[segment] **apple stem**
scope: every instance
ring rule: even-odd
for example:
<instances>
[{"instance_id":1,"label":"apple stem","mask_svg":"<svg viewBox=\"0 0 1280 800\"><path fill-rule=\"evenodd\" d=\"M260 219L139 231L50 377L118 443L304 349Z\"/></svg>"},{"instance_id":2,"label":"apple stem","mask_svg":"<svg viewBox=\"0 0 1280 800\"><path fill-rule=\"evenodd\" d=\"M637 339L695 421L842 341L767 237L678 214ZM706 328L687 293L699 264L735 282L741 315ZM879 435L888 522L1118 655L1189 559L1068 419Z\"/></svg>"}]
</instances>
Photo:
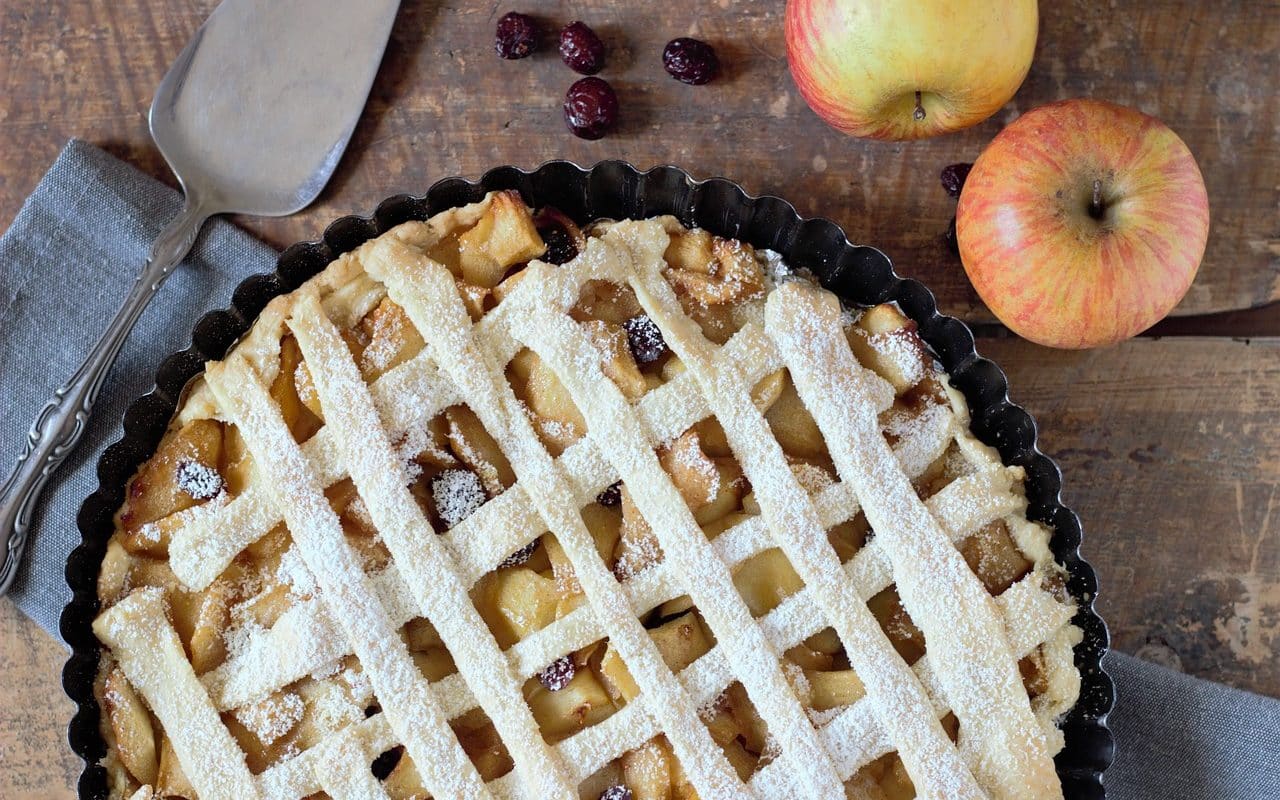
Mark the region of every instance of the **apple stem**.
<instances>
[{"instance_id":1,"label":"apple stem","mask_svg":"<svg viewBox=\"0 0 1280 800\"><path fill-rule=\"evenodd\" d=\"M915 91L915 106L913 114L913 118L917 121L923 121L926 117L926 113L922 103L922 95L921 91Z\"/></svg>"},{"instance_id":2,"label":"apple stem","mask_svg":"<svg viewBox=\"0 0 1280 800\"><path fill-rule=\"evenodd\" d=\"M1104 210L1102 192L1102 183L1100 179L1094 179L1092 190L1092 195L1088 211L1091 217L1100 220L1104 214Z\"/></svg>"}]
</instances>

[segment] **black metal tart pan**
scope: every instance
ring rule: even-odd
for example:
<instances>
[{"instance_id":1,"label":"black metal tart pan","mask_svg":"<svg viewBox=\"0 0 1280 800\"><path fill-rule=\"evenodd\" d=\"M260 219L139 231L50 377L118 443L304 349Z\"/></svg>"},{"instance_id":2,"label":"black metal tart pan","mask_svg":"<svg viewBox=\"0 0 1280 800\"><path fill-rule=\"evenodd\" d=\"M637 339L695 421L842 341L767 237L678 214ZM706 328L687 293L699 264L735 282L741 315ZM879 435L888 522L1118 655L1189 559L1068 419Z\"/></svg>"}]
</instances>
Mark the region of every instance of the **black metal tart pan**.
<instances>
[{"instance_id":1,"label":"black metal tart pan","mask_svg":"<svg viewBox=\"0 0 1280 800\"><path fill-rule=\"evenodd\" d=\"M1053 527L1052 550L1069 572L1068 590L1080 607L1075 621L1085 633L1074 655L1083 679L1080 699L1062 725L1067 744L1055 760L1067 797L1091 800L1105 796L1101 775L1113 759L1114 743L1105 719L1114 702L1114 686L1100 664L1109 642L1106 626L1093 609L1098 583L1092 567L1080 557L1081 525L1077 515L1060 502L1061 470L1037 446L1037 427L1027 411L1009 401L1006 376L997 365L977 354L973 334L963 322L939 313L932 293L922 283L897 276L888 257L873 247L852 244L846 232L828 219L803 219L787 201L771 196L754 197L726 179L697 180L681 169L665 165L642 172L622 161L603 161L588 169L566 161L551 161L529 172L509 165L493 169L477 180L450 177L433 184L423 196L398 195L382 201L370 217L346 216L328 225L319 241L295 244L279 256L275 272L248 277L234 291L229 308L206 313L194 326L192 346L165 359L157 370L154 389L131 404L124 417L122 438L106 448L98 460L99 488L85 500L76 519L83 541L69 556L65 575L74 596L61 616L61 633L73 652L63 670L63 688L78 708L69 725L69 745L86 763L79 781L80 798L105 798L106 772L98 763L107 749L99 730L100 711L92 691L100 650L90 626L99 609L95 585L116 509L121 505L127 481L158 444L186 386L208 360L220 359L247 330L269 299L296 288L338 256L398 224L478 200L489 190L516 189L531 207L554 206L579 222L600 218L640 218L670 213L686 224L780 252L791 266L807 268L848 303L865 306L894 300L919 326L919 331L970 403L974 433L998 449L1005 462L1026 468L1029 516Z\"/></svg>"}]
</instances>

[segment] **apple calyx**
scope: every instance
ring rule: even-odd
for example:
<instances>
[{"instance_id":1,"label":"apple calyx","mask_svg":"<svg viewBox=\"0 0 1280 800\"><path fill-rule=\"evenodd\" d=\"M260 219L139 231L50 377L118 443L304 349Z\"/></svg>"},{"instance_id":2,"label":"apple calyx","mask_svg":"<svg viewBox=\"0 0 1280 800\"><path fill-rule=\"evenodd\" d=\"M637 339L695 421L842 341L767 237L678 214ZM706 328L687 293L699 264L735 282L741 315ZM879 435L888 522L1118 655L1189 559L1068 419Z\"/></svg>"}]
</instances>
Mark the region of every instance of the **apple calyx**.
<instances>
[{"instance_id":1,"label":"apple calyx","mask_svg":"<svg viewBox=\"0 0 1280 800\"><path fill-rule=\"evenodd\" d=\"M1095 220L1100 221L1104 219L1106 211L1106 207L1102 193L1102 183L1101 179L1094 178L1092 189L1092 194L1088 208L1088 215Z\"/></svg>"},{"instance_id":2,"label":"apple calyx","mask_svg":"<svg viewBox=\"0 0 1280 800\"><path fill-rule=\"evenodd\" d=\"M926 112L922 103L922 92L918 90L915 93L915 107L913 113L913 118L917 121L923 121L926 117Z\"/></svg>"}]
</instances>

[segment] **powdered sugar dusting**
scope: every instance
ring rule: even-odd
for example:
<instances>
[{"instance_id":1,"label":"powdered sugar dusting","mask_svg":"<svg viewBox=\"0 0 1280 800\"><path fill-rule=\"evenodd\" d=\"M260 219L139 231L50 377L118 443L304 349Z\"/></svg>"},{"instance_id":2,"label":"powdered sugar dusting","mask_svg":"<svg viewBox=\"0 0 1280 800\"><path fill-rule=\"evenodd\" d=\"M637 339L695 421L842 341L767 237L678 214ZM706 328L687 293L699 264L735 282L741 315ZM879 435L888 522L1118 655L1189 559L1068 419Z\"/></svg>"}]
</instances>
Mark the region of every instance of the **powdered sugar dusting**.
<instances>
[{"instance_id":1,"label":"powdered sugar dusting","mask_svg":"<svg viewBox=\"0 0 1280 800\"><path fill-rule=\"evenodd\" d=\"M630 617L632 605L636 608L652 608L660 599L653 602L643 598L658 598L659 592L664 599L670 591L682 591L682 583L678 583L667 577L668 565L659 564L654 572L646 572L642 578L631 581L619 593L610 579L600 583L589 570L583 581L590 603L579 608L574 614L592 612L605 622L605 630L613 638L615 632L612 627L619 624L624 629L616 632L619 644L630 642L621 651L629 666L633 666L633 675L639 679L643 689L642 700L632 704L614 717L620 722L626 711L637 712L631 715L637 723L627 729L636 732L650 729L649 707L668 724L673 714L680 719L680 711L661 707L662 698L670 698L670 688L663 683L661 671L656 675L650 674L646 676L645 652L636 650L637 645L643 643L643 639L629 639L636 620ZM345 726L360 723L364 707L361 697L373 701L372 684L367 674L357 666L343 666L355 663L350 659L333 660L333 654L322 657L318 656L307 662L322 665L318 667L311 667L314 679L328 682L337 677L338 681L329 685L341 688L340 692L326 691L312 699L308 698L308 703L313 703L316 719L320 721L319 729L333 731ZM571 513L568 518L562 515L559 506L562 502L566 508L573 508L573 492L568 492L562 477L552 474L543 463L533 464L545 455L534 442L531 449L526 449L530 442L511 443L511 431L499 431L495 429L502 450L511 457L512 464L520 478L519 488L529 491L530 496L537 498L536 506L543 514L547 514L546 525L560 537L560 528L567 524L571 527L575 522ZM579 273L606 276L621 281L625 272L633 268L624 252L610 252L609 247L600 248L601 242L593 242L595 260L582 258L557 270L537 275L538 281L525 281L529 284L542 282L545 277L547 285L544 290L534 293L530 290L525 292L539 306L547 298L571 297L573 293L566 288L579 282ZM679 391L688 391L680 387L693 387L692 375L687 375L662 387L660 391L652 392L637 404L636 409L642 420L646 431L681 431L694 421L683 416L705 407L705 402L694 394L689 401L681 398L679 402L666 402L665 397L676 398ZM930 434L943 428L942 422L949 424L949 418L944 418L935 412L946 412L941 407L928 406L918 419L909 414L887 415L891 435L898 438L896 449L904 470L910 475L916 472L911 466L925 457L926 448L931 450L939 439ZM807 586L759 623L766 633L764 639L780 652L803 637L802 630L809 624L825 624L820 611L811 600L816 593L812 586ZM785 749L790 756L796 756L796 749L788 744L801 735L783 719L775 723L772 714L766 714L766 718L770 719L770 731L765 740L765 756L761 762L761 769L768 765L772 774L781 769L794 770L799 782L791 785L793 793L802 791L806 780L814 777L812 760L803 756L779 759L775 764L769 764ZM234 632L228 631L228 648L232 651L233 659L246 662L262 661L264 665L271 654L278 651L265 648L255 653L254 639L265 639L270 635L275 641L274 647L278 647L278 643L284 641L283 631L274 629L269 632L254 624L247 614L248 605L242 605L237 611ZM750 653L747 659L733 659L734 669L747 676L747 683L758 683L781 666L783 676L793 693L804 696L809 690L803 671L784 659L779 666L776 654L766 654L767 646L758 653ZM669 732L682 762L688 761L694 768L690 774L705 796L709 793L713 795L725 792L741 793L741 789L732 778L725 783L720 783L720 776L697 769L699 760L709 755L700 748L702 743L695 733L693 740L687 738L688 732L681 732L678 728ZM833 483L830 475L824 470L804 464L797 464L792 467L790 478L800 486L805 492L813 497L813 502L822 509L823 526L834 523L826 521L829 514L838 513L827 509L836 508L826 501L828 497L836 497L844 487ZM291 547L282 557L274 576L278 585L287 586L291 594L301 601L316 590L317 581L306 565L306 559ZM750 386L751 382L745 377L748 365L776 363L776 355L767 340L762 346L753 346L747 354L750 358L739 358L739 364L724 370L717 384L717 390L729 393L744 391L744 386ZM454 533L466 533L467 538L475 538L479 535L490 536L487 527L491 519L495 522L513 520L519 521L512 529L526 525L524 518L532 513L532 518L537 519L537 513L525 509L529 502L518 496L513 506L509 509L504 506L503 514L481 514ZM625 241L631 257L643 260L642 257L661 256L664 237L653 236L654 242L648 242L637 232L643 224L623 223L616 227L619 235L612 238L614 247ZM480 342L500 353L515 340L507 338L505 324L497 325L497 314L485 317L484 324L476 326L475 342ZM701 488L705 479L712 485L718 487L719 475L713 463L695 458L694 452L681 452L678 457L680 461L680 467L699 477L697 485ZM466 402L470 403L477 386L484 386L484 392L490 392L490 396L479 398L480 406L487 406L488 414L501 413L501 402L493 402L492 390L501 383L490 380L493 376L486 376L478 381L464 381L460 376L455 376L463 390L462 395ZM442 682L440 689L444 693L446 682L449 688L446 697L454 698L444 702L450 716L474 706L474 698L470 698L466 686L458 676L453 676L453 680ZM867 741L873 743L863 750L862 744L843 751L830 737L823 738L824 745L833 753L840 752L842 760L846 752L864 752L870 754L885 741L883 733L872 719L868 723L864 726L860 723L859 731L869 731ZM443 324L448 330L441 336L447 352L463 353L471 344L467 325L453 327L452 320ZM910 706L913 698L907 693L896 691L901 688L894 686L892 691L885 692L874 698L876 704L883 708L890 708L896 713L911 713L903 710ZM582 736L581 740L585 749L587 741L595 742L589 749L589 754L584 750L580 755L589 759L593 763L601 763L617 754L603 738L598 741L589 736ZM592 493L605 484L607 479L603 473L587 478L574 473L567 476L570 483L576 484L577 494L589 499ZM710 654L698 661L705 665L710 674L729 676L729 666L713 666L727 664L724 657L725 652L730 650L723 641ZM571 531L567 531L565 540L567 553L575 564L585 558L588 562L597 563L588 538L580 543L584 547L575 547ZM405 467L405 474L409 480L415 476L418 465L414 462L415 448L423 443L423 438L419 437L415 442L402 441L398 455ZM849 566L852 571L857 564L873 563L877 566L869 572L863 569L862 574L873 576L873 580L879 580L881 576L880 566L881 562L878 545L864 550ZM658 538L642 539L635 551L635 561L640 564L647 565L655 561L658 553ZM619 459L616 453L610 453L613 464L607 466L609 475L616 476L615 467L625 475L638 469L642 471L648 467L637 460L630 460L630 453ZM371 511L378 512L377 505L371 510L362 497L356 497L346 513L355 515L368 522L368 528L375 528ZM767 541L767 534L756 536L739 537L745 541L749 540L753 543L750 548L741 548L741 553L734 549L732 562L736 562L740 557L747 557L761 546L772 543ZM767 256L764 260L770 281L794 280L794 275L785 267L780 256L771 254L777 257L776 269L769 269ZM596 416L588 414L594 436L606 438L619 429L611 418L597 426ZM682 675L680 680L688 686L696 686L695 694L698 699L706 698L706 691L713 691L709 682L705 685L692 675ZM963 796L970 787L961 782L933 787L940 793L949 796ZM378 409L385 421L389 412L394 419L409 418L403 412L395 410L393 400L378 400ZM599 371L598 359L571 359L574 369L592 374ZM436 300L432 300L419 309L419 315L425 309L434 326L440 318L446 318L448 314L439 314L441 307ZM972 502L961 509L958 500L947 505L948 513L974 517L980 512L972 509ZM383 714L368 722L381 724L382 728L370 727L370 732L376 729L384 732L377 734L382 743L378 747L391 746L390 733L385 732L385 723L381 720ZM591 466L593 473L599 473L603 460L597 456L593 458L579 458L571 461L575 465ZM687 580L691 577L695 583L701 583L710 575L699 568L704 564L697 563L683 577ZM789 510L785 510L779 516L786 524L789 530L792 525L804 523L803 515L797 516ZM373 673L387 672L392 666L384 661L380 650L376 655L376 660L370 662ZM811 724L827 723L828 719L841 718L841 708L820 714L821 719L805 720ZM525 541L538 533L536 529L518 537L509 530L504 536L512 543L507 547L514 547L516 542ZM690 344L677 325L669 334L678 348ZM312 783L289 783L297 789L297 794L304 794L317 788L311 777L307 777ZM388 604L384 597L382 602L393 620L392 626L399 625L394 619L402 611L396 603ZM469 509L455 521L445 520L451 527L464 518L479 511L484 501L482 491L480 503ZM514 776L499 782L499 786L493 787L502 794L515 786ZM552 438L565 439L576 433L564 425L564 429L552 431ZM433 611L452 618L456 609L442 606L433 606ZM852 320L848 310L840 309L840 325L846 325ZM664 329L671 328L671 320L663 317L662 313L655 313L656 320L661 323ZM316 630L332 628L333 624L324 618L321 625L321 618L316 618ZM660 310L679 315L678 306L670 303L665 307L659 302ZM849 762L841 761L841 770L848 769L848 764L857 765L863 763L862 756L857 756L855 761ZM589 449L596 446L596 441L587 439L574 446ZM989 676L978 672L966 676L966 680L986 680ZM744 331L747 335L734 338L740 343L747 341L751 333L750 322ZM503 311L514 313L516 304L509 301L502 306ZM730 542L732 530L722 535L715 544ZM308 606L317 606L313 600L295 607L296 611L308 610ZM261 520L253 517L251 525L270 525L265 516ZM876 342L878 350L896 347L896 341L887 344ZM520 776L526 789L530 788L528 776L520 769ZM856 706L863 711L872 703L870 697ZM546 790L540 794L548 796L555 793L553 786L543 786ZM519 646L512 651L511 658L519 664ZM550 654L545 647L537 652L547 653L537 663L545 663ZM319 365L323 385L325 366L322 359L316 361ZM899 367L899 355L890 354L889 361ZM472 369L474 362L466 359L461 359L465 369ZM413 601L406 594L406 599L401 601L399 605L413 606ZM767 491L777 489L767 480L763 482ZM333 480L327 474L319 479L327 484ZM706 499L712 499L715 495L714 491L709 489L706 494ZM938 702L941 694L932 695L932 687L930 700ZM728 353L722 350L716 358L728 358ZM521 758L518 750L512 749L519 765ZM533 664L528 664L522 674L528 675ZM476 408L478 415L485 419L484 409ZM412 580L415 576L415 571L411 571L405 578ZM534 782L531 792L538 793L538 784ZM435 497L437 507L443 505L440 497ZM382 363L389 363L389 354L382 354L385 359ZM812 609L808 611L794 612L793 608ZM286 628L283 617L277 628ZM646 266L637 263L634 268L644 270ZM838 519L846 519L850 512L844 512ZM355 458L364 459L364 453L356 453ZM696 503L702 496L691 498L691 503ZM548 498L553 509L548 515ZM890 404L887 399L880 408L886 407ZM844 509L843 500L835 504ZM775 724L778 730L778 736L773 735ZM330 429L324 429L322 435L331 433ZM713 401L712 405L720 412L718 404ZM414 318L418 325L424 324L420 319ZM757 780L752 780L753 788L757 788ZM585 391L589 393L595 390L589 386ZM663 528L664 540L669 531ZM699 669L696 665L690 668L691 672ZM309 449L306 458L311 459L312 455ZM860 592L864 585L860 581L858 587ZM271 591L271 585L267 584L265 591ZM475 475L464 470L455 470L467 474ZM457 364L447 365L451 369L456 368ZM407 591L401 586L399 590L402 594ZM311 770L306 767L305 772L310 776ZM486 425L495 424L490 420L486 420ZM651 250L645 250L651 244L655 245ZM537 458L530 459L536 450ZM341 466L338 471L338 478L341 478ZM620 572L628 572L625 565ZM627 430L627 425L622 425L620 429ZM522 452L526 455L522 458L517 455ZM289 614L288 619L292 620L295 615ZM719 757L712 751L710 757ZM312 787L303 791L303 785ZM591 623L591 628L595 631L595 623ZM639 636L647 638L641 630ZM889 386L882 382L887 392ZM358 432L362 435L366 432L362 429ZM812 712L808 715L812 718L816 714ZM758 782L762 788L766 782ZM570 622L568 617L561 622ZM1029 623L1024 620L1016 624ZM648 302L645 310L650 311ZM706 412L699 410L696 413L702 414ZM305 472L306 463L301 465ZM154 533L159 537L158 528ZM856 503L851 507L856 511ZM710 777L710 782L702 783ZM776 784L768 784L772 789ZM326 558L331 554L325 551ZM619 577L632 577L626 574ZM307 388L315 390L310 384ZM929 506L933 508L932 498ZM600 431L593 430L600 426ZM570 463L566 456L565 463ZM699 710L706 711L706 706ZM886 566L884 574L888 575ZM601 259L602 252L606 257ZM393 287L392 293L398 290ZM935 424L934 418L940 421ZM397 578L396 585L400 586Z\"/></svg>"},{"instance_id":2,"label":"powdered sugar dusting","mask_svg":"<svg viewBox=\"0 0 1280 800\"><path fill-rule=\"evenodd\" d=\"M288 733L302 719L305 707L298 695L286 692L272 696L257 703L237 709L234 713L236 719L254 734L264 746L269 746Z\"/></svg>"},{"instance_id":3,"label":"powdered sugar dusting","mask_svg":"<svg viewBox=\"0 0 1280 800\"><path fill-rule=\"evenodd\" d=\"M278 581L290 587L291 592L300 597L309 597L316 592L316 585L315 580L301 555L295 547L290 547L281 557L280 562L276 575Z\"/></svg>"},{"instance_id":4,"label":"powdered sugar dusting","mask_svg":"<svg viewBox=\"0 0 1280 800\"><path fill-rule=\"evenodd\" d=\"M916 784L932 795L979 794L969 767L1000 797L1025 796L1026 788L1059 786L1039 728L1018 678L1015 658L1009 653L992 601L914 491L877 428L868 382L833 323L832 305L812 290L783 291L770 298L766 316L800 393L825 435L840 475L852 483L863 503L868 522L878 533L875 543L890 555L902 603L922 628L931 653L939 654L940 672L947 695L982 755L962 764L936 724L919 727L931 704L897 659L868 662L869 653L846 642L846 649L871 698L882 704L888 696L910 708L888 708L878 716L890 731ZM898 369L920 373L924 366L917 346L898 336L876 343L898 355ZM835 628L846 638L838 619Z\"/></svg>"},{"instance_id":5,"label":"powdered sugar dusting","mask_svg":"<svg viewBox=\"0 0 1280 800\"><path fill-rule=\"evenodd\" d=\"M196 500L208 500L223 492L224 482L221 476L214 468L197 461L189 460L184 460L178 463L175 476L176 483L180 489Z\"/></svg>"},{"instance_id":6,"label":"powdered sugar dusting","mask_svg":"<svg viewBox=\"0 0 1280 800\"><path fill-rule=\"evenodd\" d=\"M436 509L447 529L457 525L481 507L488 498L479 477L473 472L463 469L450 469L442 472L431 480L431 489Z\"/></svg>"}]
</instances>

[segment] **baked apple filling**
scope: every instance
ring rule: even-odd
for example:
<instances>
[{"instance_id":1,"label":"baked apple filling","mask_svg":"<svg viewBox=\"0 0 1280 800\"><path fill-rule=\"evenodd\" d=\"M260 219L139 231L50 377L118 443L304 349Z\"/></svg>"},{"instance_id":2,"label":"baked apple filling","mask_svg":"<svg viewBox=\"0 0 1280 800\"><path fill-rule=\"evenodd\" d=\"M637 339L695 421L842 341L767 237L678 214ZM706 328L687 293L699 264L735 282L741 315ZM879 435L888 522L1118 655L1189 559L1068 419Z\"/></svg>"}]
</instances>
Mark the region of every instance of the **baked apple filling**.
<instances>
[{"instance_id":1,"label":"baked apple filling","mask_svg":"<svg viewBox=\"0 0 1280 800\"><path fill-rule=\"evenodd\" d=\"M158 599L202 708L210 708L263 796L342 796L325 754L354 752L366 781L390 798L429 798L436 765L415 763L411 744L395 735L400 701L375 691L389 679L385 666L362 661L343 636L344 592L371 592L481 782L515 781L523 753L499 732L512 721L480 694L507 673L549 753L599 755L613 736L646 731L621 750L562 769L582 798L696 799L699 773L680 757L696 741L713 741L727 774L753 787L770 785L796 741L834 736L885 682L821 611L833 577L817 581L776 529L794 510L772 508L781 486L796 487L811 516L793 515L796 528L821 520L812 548L861 593L871 627L859 641L931 681L933 629L912 618L919 590L900 587L889 543L884 546L851 485L844 448L835 447L802 375L767 348L766 296L782 282L806 280L750 246L663 218L645 228L662 262L647 284L614 263L644 255L634 223L601 222L582 228L553 208L533 213L515 193L495 193L475 206L397 228L339 260L312 284L319 307L335 328L336 356L290 315L293 304L271 305L243 344L248 371L260 382L290 441L336 522L341 541L319 551L357 563L363 583L334 585L311 540L290 529L287 510L273 506L274 453L248 446L245 430L262 422L233 414L203 378L195 381L171 427L129 484L98 580L105 648L97 686L113 796L200 797L210 781L150 678L145 654L130 652L113 609ZM1020 473L969 434L966 408L910 322L894 305L842 312L837 339L861 368L859 389L878 406L870 418L910 482L911 497L934 515L993 610L1012 616L1031 604L1055 624L1018 643L1016 676L1052 740L1052 720L1074 702L1073 629L1061 587L1044 528L1026 520ZM618 478L607 439L629 425L649 437L645 447L684 510L655 515L652 488ZM838 768L849 791L870 797L915 797L908 759L889 746ZM432 341L419 309L386 274L379 245L407 256L412 282L436 274L451 282L435 310L454 315L458 332ZM779 677L769 683L729 660L741 632L723 627L727 607L764 632ZM687 519L714 557L696 566L735 595L699 608L702 587L681 583L689 559L668 530ZM387 533L387 499L403 488L412 500L410 544L440 553L453 572L436 574L404 561L404 542ZM734 349L744 400L739 408L705 405L706 353ZM583 343L574 355L507 331L541 301L559 309L558 342ZM365 474L345 466L384 439L402 481L370 495ZM492 383L532 434L513 449L514 424L494 424L492 399L474 399L464 379ZM677 691L693 704L698 730L657 727L661 691ZM350 405L372 407L383 428L344 450L338 438ZM472 609L419 607L423 583L457 579ZM629 608L644 637L597 626L604 591ZM598 415L599 402L565 373L566 359L594 379L629 422ZM470 640L488 638L496 649L498 678L473 676ZM576 517L545 515L546 485L575 494ZM650 651L675 678L666 690L653 687L635 660ZM957 714L942 705L929 712L951 743L966 735ZM451 374L440 347L474 348L480 359ZM765 709L797 708L809 732L773 723ZM768 441L743 448L751 407ZM331 362L349 363L362 386L346 391ZM459 613L479 620L463 641L456 638Z\"/></svg>"}]
</instances>

